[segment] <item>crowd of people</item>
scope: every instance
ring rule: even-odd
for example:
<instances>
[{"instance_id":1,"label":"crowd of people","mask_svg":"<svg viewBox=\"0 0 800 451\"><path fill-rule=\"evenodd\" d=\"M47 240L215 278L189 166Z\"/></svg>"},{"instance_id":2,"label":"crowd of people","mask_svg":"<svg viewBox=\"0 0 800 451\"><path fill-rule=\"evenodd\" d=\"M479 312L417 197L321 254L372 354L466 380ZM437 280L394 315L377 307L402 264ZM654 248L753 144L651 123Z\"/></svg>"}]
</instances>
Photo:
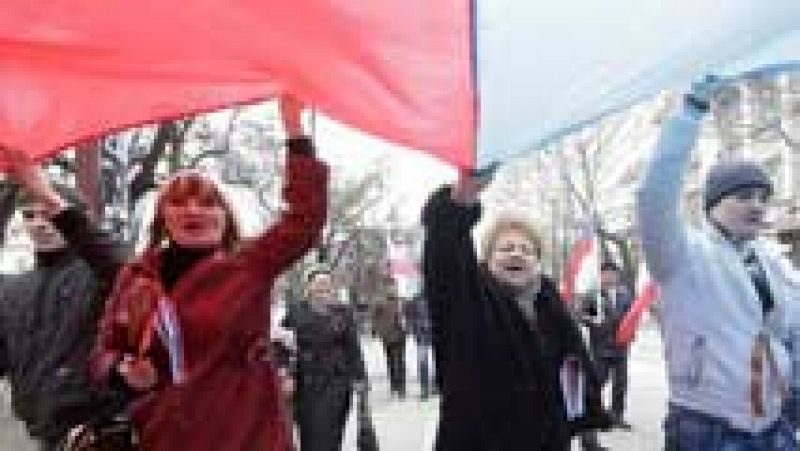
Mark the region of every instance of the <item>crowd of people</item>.
<instances>
[{"instance_id":1,"label":"crowd of people","mask_svg":"<svg viewBox=\"0 0 800 451\"><path fill-rule=\"evenodd\" d=\"M147 248L134 256L124 244L100 230L74 190L49 183L41 167L15 149L3 148L4 160L14 163L7 175L26 193L18 208L35 246L36 266L29 271L0 278L0 374L10 382L14 412L43 450L208 450L331 451L340 449L354 394L363 400L371 387L360 344L360 328L352 309L338 300L339 286L324 261L305 270L301 298L288 305L279 322L291 339L272 341L270 292L276 279L315 247L326 218L328 172L300 124L301 103L288 96L281 99L281 117L288 137L283 197L288 206L277 222L254 239L242 239L236 214L223 186L202 172L179 172L160 187ZM420 214L424 231L422 296L405 301L391 288L371 312L371 324L385 351L391 396L407 397L406 344L410 334L415 342L421 399L439 395L438 451L568 451L576 439L585 451L603 450L597 430L632 428L625 417L629 348L617 340L617 329L632 307L634 293L620 280L620 265L611 259L601 263L599 287L566 303L553 279L542 270L543 238L523 216L499 215L476 246L472 232L482 215L479 195L491 180L484 172L463 172L457 182L434 191ZM664 430L667 451L796 451L797 408L793 366L800 348L800 286L796 270L761 239L765 212L775 188L765 170L750 161L724 161L711 168L705 185L700 226L685 219L681 203L684 181L701 122L720 83L711 79L695 85L664 127L636 202L643 257L660 289L660 315L668 380L668 402ZM611 383L611 403L603 403L603 388ZM376 449L374 437L361 449Z\"/></svg>"}]
</instances>

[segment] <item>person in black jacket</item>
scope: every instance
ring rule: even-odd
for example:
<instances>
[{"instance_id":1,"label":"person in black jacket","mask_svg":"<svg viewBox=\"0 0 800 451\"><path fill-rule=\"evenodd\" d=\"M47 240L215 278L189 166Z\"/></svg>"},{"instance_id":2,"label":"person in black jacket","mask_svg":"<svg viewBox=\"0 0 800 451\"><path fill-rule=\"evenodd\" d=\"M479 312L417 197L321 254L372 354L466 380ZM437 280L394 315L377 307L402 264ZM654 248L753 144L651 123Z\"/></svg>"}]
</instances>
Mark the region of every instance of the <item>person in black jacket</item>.
<instances>
[{"instance_id":1,"label":"person in black jacket","mask_svg":"<svg viewBox=\"0 0 800 451\"><path fill-rule=\"evenodd\" d=\"M327 267L317 266L307 272L307 301L292 304L282 326L294 330L297 351L296 364L295 420L299 430L301 451L332 451L340 449L345 425L352 403L352 396L355 390L365 390L367 378L359 342L357 329L352 312L345 306L336 301L330 271Z\"/></svg>"},{"instance_id":2,"label":"person in black jacket","mask_svg":"<svg viewBox=\"0 0 800 451\"><path fill-rule=\"evenodd\" d=\"M380 338L385 352L391 395L400 398L406 398L406 357L407 327L405 315L405 301L398 296L396 285L391 278L387 278L385 298L374 304L372 318L374 330Z\"/></svg>"},{"instance_id":3,"label":"person in black jacket","mask_svg":"<svg viewBox=\"0 0 800 451\"><path fill-rule=\"evenodd\" d=\"M426 298L422 295L406 303L406 312L407 320L411 334L414 339L416 346L418 378L420 385L420 399L425 400L432 394L438 393L438 387L435 381L435 372L434 357L432 351L432 331L429 311Z\"/></svg>"},{"instance_id":4,"label":"person in black jacket","mask_svg":"<svg viewBox=\"0 0 800 451\"><path fill-rule=\"evenodd\" d=\"M116 396L91 388L88 379L87 357L93 344L99 316L103 310L106 289L124 258L125 249L96 227L87 215L77 195L65 188L52 186L46 179L42 170L20 151L0 147L4 161L15 163L8 175L21 186L25 195L21 208L24 226L34 242L35 266L31 271L5 276L0 283L0 376L8 378L12 389L12 405L15 415L23 421L32 437L38 441L42 450L55 450L72 427L92 422L100 416L112 414L118 408Z\"/></svg>"},{"instance_id":5,"label":"person in black jacket","mask_svg":"<svg viewBox=\"0 0 800 451\"><path fill-rule=\"evenodd\" d=\"M484 263L478 260L470 233L482 214L477 198L482 185L475 177L463 176L454 187L444 187L435 192L424 207L422 217L425 233L423 265L424 289L428 299L433 327L433 337L441 384L440 418L436 451L569 451L571 437L580 428L603 425L607 421L600 406L599 385L578 327L560 298L552 281L540 273L541 244L537 235L525 222L508 218L500 219L484 240ZM584 383L586 398L577 400L581 379ZM563 393L570 394L569 410ZM562 379L569 390L562 392Z\"/></svg>"},{"instance_id":6,"label":"person in black jacket","mask_svg":"<svg viewBox=\"0 0 800 451\"><path fill-rule=\"evenodd\" d=\"M612 386L612 394L611 413L614 426L629 431L632 427L624 420L625 400L628 382L627 372L629 347L616 343L616 334L620 323L627 313L633 302L633 295L620 281L619 267L612 261L603 261L600 266L600 289L591 291L577 298L576 306L579 310L580 319L588 329L592 352L601 382L604 386L610 379ZM596 433L590 431L581 435L582 448L587 451L596 451L607 449L600 445Z\"/></svg>"},{"instance_id":7,"label":"person in black jacket","mask_svg":"<svg viewBox=\"0 0 800 451\"><path fill-rule=\"evenodd\" d=\"M610 379L612 383L612 403L611 410L615 426L625 429L630 429L630 425L624 419L625 404L628 381L627 372L629 347L616 343L616 333L622 320L628 312L633 303L633 296L629 289L620 282L620 270L616 263L607 260L600 265L600 289L588 293L580 299L583 310L583 322L588 325L591 346L603 383Z\"/></svg>"}]
</instances>

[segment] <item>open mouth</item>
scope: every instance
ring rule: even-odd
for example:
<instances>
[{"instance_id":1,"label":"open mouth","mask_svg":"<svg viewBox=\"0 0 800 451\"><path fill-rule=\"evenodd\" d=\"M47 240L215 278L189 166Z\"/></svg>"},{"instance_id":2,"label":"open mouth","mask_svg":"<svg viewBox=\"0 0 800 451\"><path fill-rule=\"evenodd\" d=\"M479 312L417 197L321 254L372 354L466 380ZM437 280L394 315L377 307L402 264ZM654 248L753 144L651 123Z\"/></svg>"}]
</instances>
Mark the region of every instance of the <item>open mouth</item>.
<instances>
[{"instance_id":1,"label":"open mouth","mask_svg":"<svg viewBox=\"0 0 800 451\"><path fill-rule=\"evenodd\" d=\"M510 273L520 273L525 271L526 267L522 265L519 265L516 264L512 265L507 265L503 266L503 270Z\"/></svg>"},{"instance_id":2,"label":"open mouth","mask_svg":"<svg viewBox=\"0 0 800 451\"><path fill-rule=\"evenodd\" d=\"M191 221L187 221L183 223L182 228L187 232L194 233L203 231L208 227L204 221L194 220Z\"/></svg>"}]
</instances>

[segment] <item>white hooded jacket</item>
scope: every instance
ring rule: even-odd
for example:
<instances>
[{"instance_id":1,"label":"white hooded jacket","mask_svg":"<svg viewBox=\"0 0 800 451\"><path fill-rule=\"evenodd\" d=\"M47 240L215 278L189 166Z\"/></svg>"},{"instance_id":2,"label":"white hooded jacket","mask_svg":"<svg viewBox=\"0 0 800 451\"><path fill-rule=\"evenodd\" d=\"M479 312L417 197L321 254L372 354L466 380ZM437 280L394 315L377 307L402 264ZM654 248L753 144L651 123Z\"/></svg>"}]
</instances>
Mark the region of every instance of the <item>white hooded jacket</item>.
<instances>
[{"instance_id":1,"label":"white hooded jacket","mask_svg":"<svg viewBox=\"0 0 800 451\"><path fill-rule=\"evenodd\" d=\"M789 263L761 240L750 242L766 273L776 306L765 319L758 295L739 251L709 224L693 228L682 216L680 207L685 173L699 132L699 116L691 111L685 111L666 122L638 198L638 216L645 258L650 272L661 288L664 348L667 365L670 402L727 421L730 426L743 431L758 432L773 424L780 414L786 386L792 382L791 361L799 359L788 354L785 342L800 335L800 287L796 272ZM751 360L760 334L769 338L771 355L762 360L761 394L764 413L756 413L752 394L755 376L751 368Z\"/></svg>"}]
</instances>

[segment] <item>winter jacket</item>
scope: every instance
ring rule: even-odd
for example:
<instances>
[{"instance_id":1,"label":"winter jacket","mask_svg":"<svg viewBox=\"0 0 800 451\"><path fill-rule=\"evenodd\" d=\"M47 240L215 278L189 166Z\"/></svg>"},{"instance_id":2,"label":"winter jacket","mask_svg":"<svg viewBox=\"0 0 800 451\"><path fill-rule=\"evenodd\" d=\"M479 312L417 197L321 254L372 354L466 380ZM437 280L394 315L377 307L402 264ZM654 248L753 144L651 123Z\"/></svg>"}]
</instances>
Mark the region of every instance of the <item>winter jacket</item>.
<instances>
[{"instance_id":1,"label":"winter jacket","mask_svg":"<svg viewBox=\"0 0 800 451\"><path fill-rule=\"evenodd\" d=\"M297 365L298 379L319 380L324 383L337 379L349 382L366 379L366 373L359 342L358 333L353 314L345 305L330 305L327 312L315 312L306 302L293 304L281 325L294 331L297 349Z\"/></svg>"},{"instance_id":2,"label":"winter jacket","mask_svg":"<svg viewBox=\"0 0 800 451\"><path fill-rule=\"evenodd\" d=\"M139 431L142 449L153 451L247 451L251 450L286 451L291 445L283 397L269 350L269 302L265 300L276 278L310 249L317 241L326 217L327 189L327 168L317 160L290 152L287 159L284 195L288 208L276 223L237 252L217 251L203 258L182 274L169 291L163 286L160 273L162 250L153 248L121 271L116 281L100 326L97 346L92 359L93 373L98 383L108 383L114 378L116 365L125 354L143 355L153 361L158 370L158 387L136 397L130 409L132 419ZM158 319L172 325L173 340L166 339L148 327ZM181 373L171 372L170 355L180 364Z\"/></svg>"},{"instance_id":3,"label":"winter jacket","mask_svg":"<svg viewBox=\"0 0 800 451\"><path fill-rule=\"evenodd\" d=\"M88 382L87 359L95 337L96 326L103 308L107 284L123 260L124 248L98 229L78 210L67 209L51 219L68 243L68 250L50 254L38 261L33 269L22 274L5 276L0 282L0 371L9 379L12 390L12 403L15 414L24 422L32 436L47 441L56 440L74 425L92 420L115 408L112 394L93 390Z\"/></svg>"},{"instance_id":4,"label":"winter jacket","mask_svg":"<svg viewBox=\"0 0 800 451\"><path fill-rule=\"evenodd\" d=\"M616 342L616 333L620 323L632 305L633 297L628 289L620 285L614 291L615 301L612 305L604 292L596 290L579 297L581 311L583 322L588 328L592 353L597 359L612 360L624 359L628 352L628 346L619 346Z\"/></svg>"},{"instance_id":5,"label":"winter jacket","mask_svg":"<svg viewBox=\"0 0 800 451\"><path fill-rule=\"evenodd\" d=\"M373 312L373 326L378 336L386 343L400 343L405 341L407 333L405 320L404 316L403 301L396 297L390 297L382 302L375 304Z\"/></svg>"},{"instance_id":6,"label":"winter jacket","mask_svg":"<svg viewBox=\"0 0 800 451\"><path fill-rule=\"evenodd\" d=\"M430 345L432 338L432 328L427 300L423 297L419 297L406 303L406 313L409 329L415 340L418 344L425 345Z\"/></svg>"},{"instance_id":7,"label":"winter jacket","mask_svg":"<svg viewBox=\"0 0 800 451\"><path fill-rule=\"evenodd\" d=\"M471 237L471 230L480 217L480 206L464 207L452 202L449 187L435 192L422 211L425 236L423 267L424 289L428 299L433 328L433 342L441 384L440 419L436 449L440 451L532 451L569 449L569 438L579 424L567 422L558 372L568 357L576 357L587 371L587 415L580 421L582 427L602 418L599 395L599 385L577 325L561 300L553 283L544 276L534 302L535 320L531 321L523 312L510 292L495 281L479 263Z\"/></svg>"},{"instance_id":8,"label":"winter jacket","mask_svg":"<svg viewBox=\"0 0 800 451\"><path fill-rule=\"evenodd\" d=\"M727 421L733 428L756 433L772 425L781 413L783 386L789 377L789 357L782 341L789 331L800 327L800 288L791 279L788 263L759 240L750 243L766 272L776 307L765 319L757 292L740 254L728 240L705 221L700 227L692 227L681 215L681 204L685 175L699 131L699 117L688 109L666 122L638 198L638 216L645 258L650 272L660 286L665 357L667 361L670 403ZM761 394L764 406L764 414L758 415L751 392L757 371L751 371L753 359L763 346L756 346L765 333L772 358L764 357L759 368L764 374Z\"/></svg>"},{"instance_id":9,"label":"winter jacket","mask_svg":"<svg viewBox=\"0 0 800 451\"><path fill-rule=\"evenodd\" d=\"M307 301L293 304L283 322L284 327L294 330L297 344L297 390L295 396L295 419L299 428L301 451L340 450L344 428L350 409L355 381L366 381L366 373L359 342L358 333L352 311L346 305L332 304L317 312Z\"/></svg>"}]
</instances>

